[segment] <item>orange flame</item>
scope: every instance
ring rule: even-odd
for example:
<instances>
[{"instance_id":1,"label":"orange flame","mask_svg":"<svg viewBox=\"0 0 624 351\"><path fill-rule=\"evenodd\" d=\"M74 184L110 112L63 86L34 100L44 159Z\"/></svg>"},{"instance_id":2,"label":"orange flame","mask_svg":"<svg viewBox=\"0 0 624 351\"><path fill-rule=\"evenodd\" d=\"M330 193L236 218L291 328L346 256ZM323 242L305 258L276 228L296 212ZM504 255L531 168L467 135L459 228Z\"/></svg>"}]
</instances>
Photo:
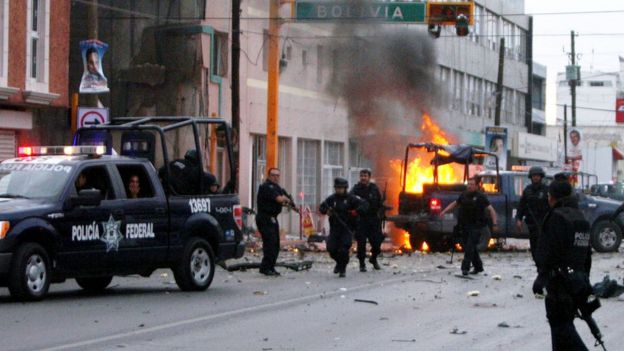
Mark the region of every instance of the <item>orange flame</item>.
<instances>
[{"instance_id":1,"label":"orange flame","mask_svg":"<svg viewBox=\"0 0 624 351\"><path fill-rule=\"evenodd\" d=\"M430 248L428 244L426 243L428 242L423 242L421 247L421 251L424 253L429 252L430 250Z\"/></svg>"},{"instance_id":2,"label":"orange flame","mask_svg":"<svg viewBox=\"0 0 624 351\"><path fill-rule=\"evenodd\" d=\"M423 193L423 184L431 184L434 180L433 171L434 167L429 163L435 154L422 149L413 149L410 155L415 155L412 160L408 160L406 181L405 188L406 192L415 193ZM423 114L421 128L422 133L419 140L432 143L446 145L452 142L451 137L447 135L445 131L437 124L433 120L428 114ZM462 181L462 167L450 164L438 167L438 182L442 184L456 183ZM402 160L391 160L390 165L400 179L402 175Z\"/></svg>"}]
</instances>

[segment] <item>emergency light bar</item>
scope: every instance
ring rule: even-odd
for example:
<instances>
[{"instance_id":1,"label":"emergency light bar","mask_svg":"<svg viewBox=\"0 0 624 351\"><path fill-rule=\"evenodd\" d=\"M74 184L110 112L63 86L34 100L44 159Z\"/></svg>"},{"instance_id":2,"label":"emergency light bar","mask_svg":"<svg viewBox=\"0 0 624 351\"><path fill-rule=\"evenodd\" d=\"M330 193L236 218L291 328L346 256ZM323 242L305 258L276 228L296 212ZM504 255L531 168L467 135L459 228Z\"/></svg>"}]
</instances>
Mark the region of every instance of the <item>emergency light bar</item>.
<instances>
[{"instance_id":1,"label":"emergency light bar","mask_svg":"<svg viewBox=\"0 0 624 351\"><path fill-rule=\"evenodd\" d=\"M512 165L512 171L518 171L523 172L521 171L526 171L528 172L530 170L531 166L523 165Z\"/></svg>"},{"instance_id":2,"label":"emergency light bar","mask_svg":"<svg viewBox=\"0 0 624 351\"><path fill-rule=\"evenodd\" d=\"M101 145L96 146L53 146L21 147L18 148L18 156L21 157L37 156L50 155L80 155L99 156L106 153L106 147Z\"/></svg>"}]
</instances>

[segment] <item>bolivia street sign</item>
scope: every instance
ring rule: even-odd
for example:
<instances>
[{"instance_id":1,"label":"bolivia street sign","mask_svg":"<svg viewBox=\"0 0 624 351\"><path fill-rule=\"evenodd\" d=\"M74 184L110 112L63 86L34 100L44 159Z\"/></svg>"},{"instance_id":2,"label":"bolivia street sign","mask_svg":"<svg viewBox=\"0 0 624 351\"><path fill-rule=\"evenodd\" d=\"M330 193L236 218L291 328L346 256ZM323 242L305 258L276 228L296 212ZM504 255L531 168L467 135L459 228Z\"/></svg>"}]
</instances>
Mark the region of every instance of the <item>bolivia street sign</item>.
<instances>
[{"instance_id":1,"label":"bolivia street sign","mask_svg":"<svg viewBox=\"0 0 624 351\"><path fill-rule=\"evenodd\" d=\"M390 22L417 23L425 23L425 16L426 8L425 3L405 2L387 2L375 1L364 4L359 4L359 2L331 1L296 1L296 20L376 20Z\"/></svg>"}]
</instances>

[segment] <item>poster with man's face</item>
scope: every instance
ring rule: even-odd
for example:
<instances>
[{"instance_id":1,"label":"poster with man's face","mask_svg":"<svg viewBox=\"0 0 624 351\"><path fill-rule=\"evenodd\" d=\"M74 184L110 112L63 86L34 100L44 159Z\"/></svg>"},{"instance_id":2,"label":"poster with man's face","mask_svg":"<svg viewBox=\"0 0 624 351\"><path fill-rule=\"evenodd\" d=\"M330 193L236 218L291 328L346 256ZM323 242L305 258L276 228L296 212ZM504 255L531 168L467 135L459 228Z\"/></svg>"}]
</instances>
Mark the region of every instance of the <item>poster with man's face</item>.
<instances>
[{"instance_id":1,"label":"poster with man's face","mask_svg":"<svg viewBox=\"0 0 624 351\"><path fill-rule=\"evenodd\" d=\"M507 170L507 156L508 134L507 128L501 127L486 127L485 136L485 150L496 154L498 158L498 166L499 170ZM488 169L496 169L496 159L493 157L488 157L485 161L485 167Z\"/></svg>"},{"instance_id":2,"label":"poster with man's face","mask_svg":"<svg viewBox=\"0 0 624 351\"><path fill-rule=\"evenodd\" d=\"M572 129L568 131L567 140L566 159L566 163L570 165L573 171L579 171L580 169L582 158L582 136L581 132L577 129Z\"/></svg>"},{"instance_id":3,"label":"poster with man's face","mask_svg":"<svg viewBox=\"0 0 624 351\"><path fill-rule=\"evenodd\" d=\"M109 92L107 81L102 69L102 59L109 45L97 40L80 41L80 46L84 69L79 89L79 93L104 93Z\"/></svg>"}]
</instances>

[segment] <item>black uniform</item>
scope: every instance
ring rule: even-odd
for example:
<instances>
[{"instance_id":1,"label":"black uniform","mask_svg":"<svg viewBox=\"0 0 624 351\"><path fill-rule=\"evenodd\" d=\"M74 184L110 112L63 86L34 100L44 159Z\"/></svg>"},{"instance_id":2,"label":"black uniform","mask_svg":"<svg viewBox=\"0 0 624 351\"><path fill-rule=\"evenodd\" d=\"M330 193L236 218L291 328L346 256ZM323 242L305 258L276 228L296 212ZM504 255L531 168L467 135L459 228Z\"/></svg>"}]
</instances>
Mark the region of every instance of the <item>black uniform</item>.
<instances>
[{"instance_id":1,"label":"black uniform","mask_svg":"<svg viewBox=\"0 0 624 351\"><path fill-rule=\"evenodd\" d=\"M590 226L578 208L578 202L575 196L568 196L559 200L545 217L543 227L543 234L538 239L536 254L536 262L541 276L537 279L544 281L548 293L545 301L546 313L551 328L552 344L553 350L587 350L576 330L573 323L577 305L583 298L570 292L582 288L588 296L591 292L591 286L589 282L589 274L591 266Z\"/></svg>"},{"instance_id":2,"label":"black uniform","mask_svg":"<svg viewBox=\"0 0 624 351\"><path fill-rule=\"evenodd\" d=\"M371 246L371 262L376 262L376 258L381 252L380 248L384 238L382 233L380 213L383 206L383 201L381 193L377 185L373 183L369 183L365 185L361 183L357 183L352 189L350 193L359 197L368 203L368 210L360 215L356 233L357 247L357 257L362 263L366 256L366 241L368 240Z\"/></svg>"},{"instance_id":3,"label":"black uniform","mask_svg":"<svg viewBox=\"0 0 624 351\"><path fill-rule=\"evenodd\" d=\"M280 247L279 226L277 216L281 213L282 205L275 200L279 195L284 195L285 191L279 185L267 180L260 185L257 196L257 203L258 209L256 217L256 223L261 235L263 242L263 258L261 263L260 272L265 273L274 272L275 265L279 252Z\"/></svg>"},{"instance_id":4,"label":"black uniform","mask_svg":"<svg viewBox=\"0 0 624 351\"><path fill-rule=\"evenodd\" d=\"M529 231L530 239L530 248L533 259L535 262L535 255L540 227L546 214L550 208L548 204L548 187L541 182L537 184L530 184L525 187L520 200L516 216L516 220L521 221L524 219Z\"/></svg>"},{"instance_id":5,"label":"black uniform","mask_svg":"<svg viewBox=\"0 0 624 351\"><path fill-rule=\"evenodd\" d=\"M482 232L486 231L488 222L485 213L485 209L490 206L490 202L484 194L478 191L472 192L466 191L460 195L457 201L459 208L458 224L460 225L462 232L464 254L464 258L462 262L461 269L464 273L468 271L471 263L475 272L479 272L483 271L483 265L478 250L478 246Z\"/></svg>"},{"instance_id":6,"label":"black uniform","mask_svg":"<svg viewBox=\"0 0 624 351\"><path fill-rule=\"evenodd\" d=\"M331 194L326 200L321 203L319 210L321 214L327 214L331 209L331 214L329 218L330 228L330 234L327 240L327 250L332 258L336 261L336 273L340 273L344 274L349 260L349 250L352 244L353 238L353 233L357 225L357 215L366 212L368 206L367 202L352 194Z\"/></svg>"}]
</instances>

